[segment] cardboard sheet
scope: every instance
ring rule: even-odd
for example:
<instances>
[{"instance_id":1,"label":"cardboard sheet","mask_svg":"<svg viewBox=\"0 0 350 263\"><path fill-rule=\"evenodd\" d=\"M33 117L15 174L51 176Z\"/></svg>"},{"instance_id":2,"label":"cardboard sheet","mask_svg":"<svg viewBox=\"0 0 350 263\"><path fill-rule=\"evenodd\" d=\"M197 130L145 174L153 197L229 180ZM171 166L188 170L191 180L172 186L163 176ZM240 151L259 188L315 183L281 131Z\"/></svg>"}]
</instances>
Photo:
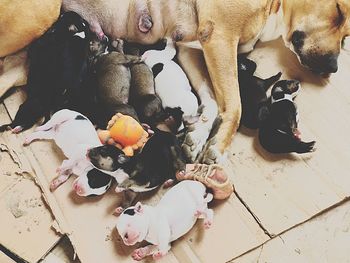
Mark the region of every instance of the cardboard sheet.
<instances>
[{"instance_id":1,"label":"cardboard sheet","mask_svg":"<svg viewBox=\"0 0 350 263\"><path fill-rule=\"evenodd\" d=\"M42 197L41 191L34 181L29 163L26 159L18 144L18 138L10 133L6 132L0 136L0 216L2 224L0 226L0 244L21 258L29 262L36 262L51 249L60 237L51 227L54 220ZM0 104L0 121L9 121L4 106Z\"/></svg>"}]
</instances>

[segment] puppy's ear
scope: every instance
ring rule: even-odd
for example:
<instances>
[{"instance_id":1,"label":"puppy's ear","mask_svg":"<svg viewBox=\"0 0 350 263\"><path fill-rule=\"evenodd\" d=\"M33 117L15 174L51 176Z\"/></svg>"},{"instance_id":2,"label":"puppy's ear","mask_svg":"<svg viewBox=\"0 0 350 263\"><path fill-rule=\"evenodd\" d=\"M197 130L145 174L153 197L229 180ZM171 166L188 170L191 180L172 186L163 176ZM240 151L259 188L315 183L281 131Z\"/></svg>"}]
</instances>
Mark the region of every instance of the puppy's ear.
<instances>
[{"instance_id":1,"label":"puppy's ear","mask_svg":"<svg viewBox=\"0 0 350 263\"><path fill-rule=\"evenodd\" d=\"M144 210L143 211L143 206L141 202L137 202L136 206L135 204L135 209L134 209L136 213L141 214L142 214Z\"/></svg>"},{"instance_id":2,"label":"puppy's ear","mask_svg":"<svg viewBox=\"0 0 350 263\"><path fill-rule=\"evenodd\" d=\"M284 96L284 92L282 87L277 86L273 88L271 93L271 97L275 100L278 100L283 98Z\"/></svg>"},{"instance_id":3,"label":"puppy's ear","mask_svg":"<svg viewBox=\"0 0 350 263\"><path fill-rule=\"evenodd\" d=\"M131 158L123 154L120 154L118 157L118 162L119 164L123 164L127 163L130 159Z\"/></svg>"},{"instance_id":4,"label":"puppy's ear","mask_svg":"<svg viewBox=\"0 0 350 263\"><path fill-rule=\"evenodd\" d=\"M76 25L72 24L68 27L69 32L76 33L78 32L78 27L77 29Z\"/></svg>"}]
</instances>

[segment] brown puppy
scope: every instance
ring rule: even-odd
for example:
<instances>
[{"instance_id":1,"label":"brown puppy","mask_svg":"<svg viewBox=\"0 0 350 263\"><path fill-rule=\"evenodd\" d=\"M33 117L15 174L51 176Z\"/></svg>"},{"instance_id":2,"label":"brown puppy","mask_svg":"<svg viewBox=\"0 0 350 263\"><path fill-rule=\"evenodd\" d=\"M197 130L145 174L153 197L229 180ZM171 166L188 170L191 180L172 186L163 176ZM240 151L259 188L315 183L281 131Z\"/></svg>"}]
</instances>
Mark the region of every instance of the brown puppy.
<instances>
[{"instance_id":1,"label":"brown puppy","mask_svg":"<svg viewBox=\"0 0 350 263\"><path fill-rule=\"evenodd\" d=\"M0 47L0 57L6 56L23 48L34 40L42 35L57 19L59 15L62 0L29 0L25 1L21 0L2 0L0 3Z\"/></svg>"},{"instance_id":2,"label":"brown puppy","mask_svg":"<svg viewBox=\"0 0 350 263\"><path fill-rule=\"evenodd\" d=\"M217 133L207 144L204 156L202 161L207 163L218 162L218 158L230 144L233 136L238 128L241 114L241 105L239 93L237 67L237 53L250 51L258 40L266 41L282 36L287 46L296 53L303 65L318 73L328 74L337 71L337 58L339 54L342 40L350 34L350 0L224 0L220 1L198 0L90 0L63 0L63 7L67 10L75 11L81 15L91 24L97 23L102 29L104 33L114 39L121 38L142 43L153 43L165 36L171 36L176 41L188 41L199 40L204 53L206 63L213 86L216 99L220 108L222 122ZM152 19L152 28L145 33L139 29L139 17L145 4ZM194 157L201 150L198 141L192 140L193 144L190 148ZM193 86L197 92L208 83L208 79L203 79ZM200 56L190 54L188 59L194 66L200 60ZM191 73L198 76L202 73L193 73L197 68L191 68ZM201 141L207 136L201 135Z\"/></svg>"}]
</instances>

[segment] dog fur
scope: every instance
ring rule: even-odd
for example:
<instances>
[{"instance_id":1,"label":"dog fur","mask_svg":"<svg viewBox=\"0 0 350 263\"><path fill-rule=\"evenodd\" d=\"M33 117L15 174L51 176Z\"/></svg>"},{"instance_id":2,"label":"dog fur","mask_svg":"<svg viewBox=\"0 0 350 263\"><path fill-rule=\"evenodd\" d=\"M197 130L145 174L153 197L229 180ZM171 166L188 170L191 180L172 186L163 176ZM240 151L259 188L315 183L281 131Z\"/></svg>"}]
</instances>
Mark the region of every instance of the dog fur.
<instances>
[{"instance_id":1,"label":"dog fur","mask_svg":"<svg viewBox=\"0 0 350 263\"><path fill-rule=\"evenodd\" d=\"M1 23L0 28L0 37L1 41L0 46L0 57L6 56L18 51L26 46L39 37L55 22L59 15L61 6L61 0L31 0L27 1L17 0L5 0L0 2L0 19Z\"/></svg>"}]
</instances>

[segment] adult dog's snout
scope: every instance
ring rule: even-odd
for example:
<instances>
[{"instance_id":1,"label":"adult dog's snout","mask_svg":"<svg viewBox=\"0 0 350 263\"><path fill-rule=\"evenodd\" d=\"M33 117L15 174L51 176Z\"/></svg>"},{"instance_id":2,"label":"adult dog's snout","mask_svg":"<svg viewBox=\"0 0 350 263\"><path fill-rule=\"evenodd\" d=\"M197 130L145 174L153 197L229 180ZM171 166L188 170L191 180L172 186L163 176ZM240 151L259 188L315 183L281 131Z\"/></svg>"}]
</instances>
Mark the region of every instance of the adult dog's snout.
<instances>
[{"instance_id":1,"label":"adult dog's snout","mask_svg":"<svg viewBox=\"0 0 350 263\"><path fill-rule=\"evenodd\" d=\"M315 54L304 56L306 57L301 57L301 60L302 64L303 64L309 68L314 72L318 74L325 74L336 73L338 70L338 58L339 54L330 53L330 54L323 55L319 55Z\"/></svg>"}]
</instances>

